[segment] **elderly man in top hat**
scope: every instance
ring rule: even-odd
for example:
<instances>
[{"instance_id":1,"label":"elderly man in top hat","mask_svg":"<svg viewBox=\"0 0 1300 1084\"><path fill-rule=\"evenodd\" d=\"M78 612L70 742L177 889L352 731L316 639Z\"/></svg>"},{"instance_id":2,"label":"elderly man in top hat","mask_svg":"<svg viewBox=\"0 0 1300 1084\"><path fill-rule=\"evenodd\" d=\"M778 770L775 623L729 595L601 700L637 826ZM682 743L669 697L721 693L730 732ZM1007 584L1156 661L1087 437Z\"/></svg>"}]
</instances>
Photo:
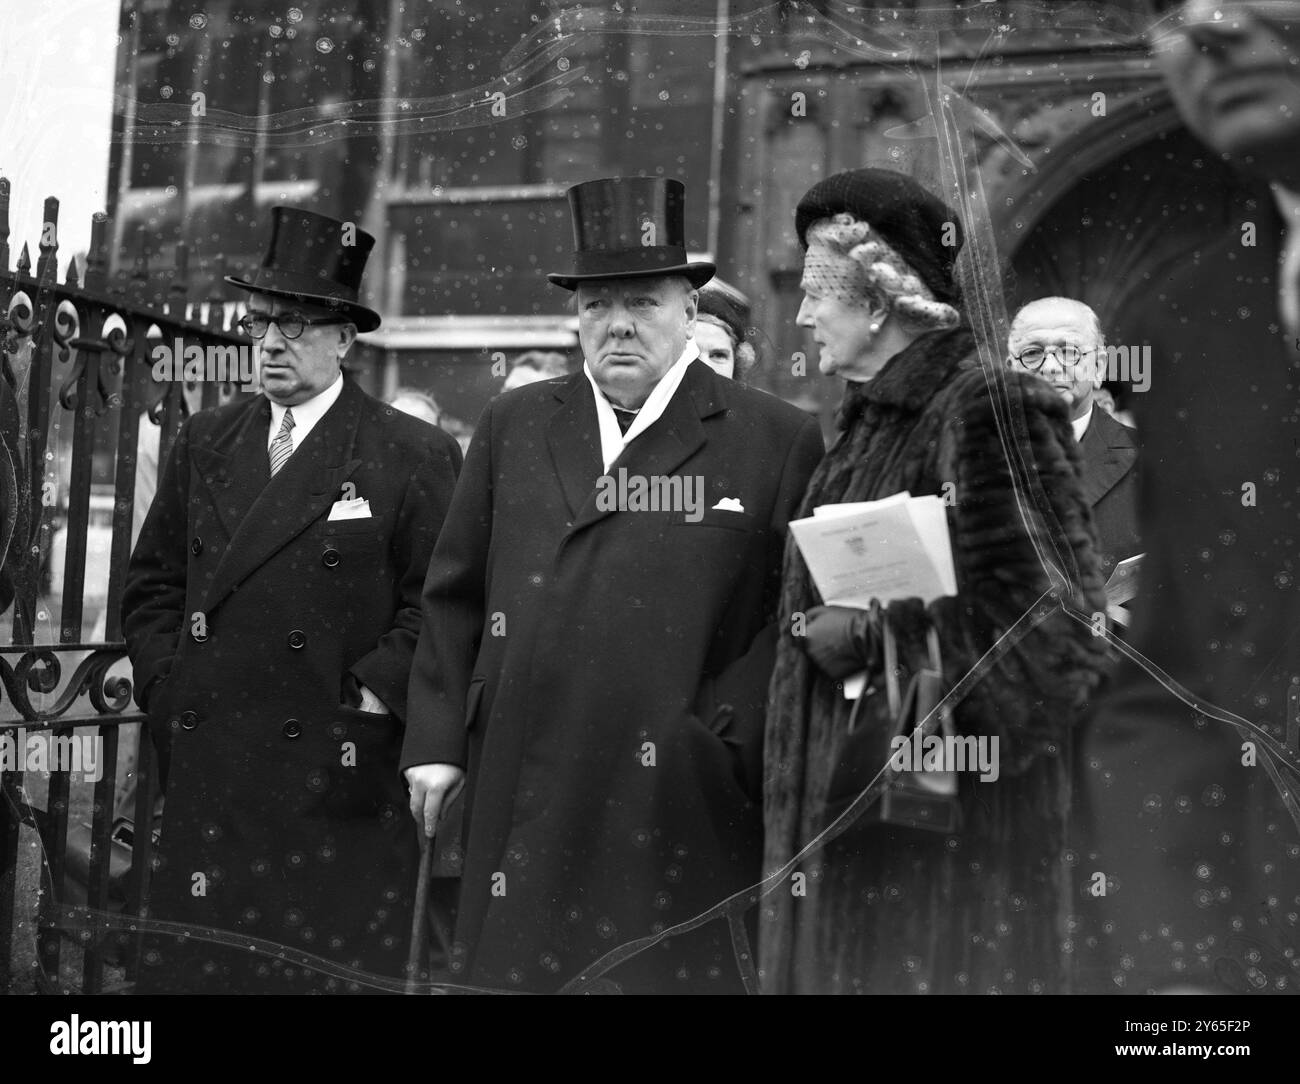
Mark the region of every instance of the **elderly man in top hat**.
<instances>
[{"instance_id":1,"label":"elderly man in top hat","mask_svg":"<svg viewBox=\"0 0 1300 1084\"><path fill-rule=\"evenodd\" d=\"M1196 137L1240 171L1247 184L1231 198L1221 232L1168 266L1147 291L1146 325L1134 331L1152 344L1153 382L1137 407L1144 462L1138 511L1146 550L1132 643L1179 688L1135 665L1121 671L1111 697L1085 734L1079 795L1090 820L1076 868L1105 892L1080 890L1078 910L1091 925L1079 939L1083 990L1138 993L1174 989L1294 993L1299 987L1292 957L1300 936L1300 833L1293 806L1299 764L1293 727L1300 722L1300 469L1296 439L1300 422L1300 4L1289 0L1156 0L1152 52L1181 118Z\"/></svg>"},{"instance_id":2,"label":"elderly man in top hat","mask_svg":"<svg viewBox=\"0 0 1300 1084\"><path fill-rule=\"evenodd\" d=\"M378 327L379 315L358 302L358 288L373 238L350 225L303 209L275 207L269 251L253 279L227 279L251 294L241 326L254 340L262 395L190 417L176 439L131 561L124 600L124 628L141 701L160 752L167 799L159 867L152 881L151 917L185 925L193 935L184 943L159 935L147 944L138 983L142 991L268 992L373 989L400 977L405 960L417 849L398 766L410 665L420 625L419 594L460 466L460 450L447 434L367 396L341 368L358 332Z\"/></svg>"},{"instance_id":3,"label":"elderly man in top hat","mask_svg":"<svg viewBox=\"0 0 1300 1084\"><path fill-rule=\"evenodd\" d=\"M776 398L724 379L699 360L693 338L698 289L715 272L712 264L688 261L683 238L683 186L672 179L620 178L581 183L569 190L576 245L575 267L549 280L576 295L583 371L502 394L482 414L424 589L424 619L411 678L408 730L401 758L412 787L412 811L430 834L467 777L463 876L452 969L462 982L498 989L540 991L711 992L744 989L726 920L660 940L604 974L591 965L619 946L670 931L759 879L761 732L773 651L780 561L786 525L823 450L816 422Z\"/></svg>"}]
</instances>

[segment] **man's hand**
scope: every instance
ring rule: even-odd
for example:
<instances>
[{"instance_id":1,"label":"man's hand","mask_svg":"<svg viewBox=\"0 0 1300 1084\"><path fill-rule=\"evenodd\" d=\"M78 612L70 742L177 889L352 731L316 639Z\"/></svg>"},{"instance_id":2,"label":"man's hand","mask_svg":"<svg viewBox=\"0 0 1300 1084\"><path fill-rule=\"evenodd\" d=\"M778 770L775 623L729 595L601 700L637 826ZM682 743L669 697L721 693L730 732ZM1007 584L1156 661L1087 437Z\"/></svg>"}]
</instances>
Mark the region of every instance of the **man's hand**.
<instances>
[{"instance_id":1,"label":"man's hand","mask_svg":"<svg viewBox=\"0 0 1300 1084\"><path fill-rule=\"evenodd\" d=\"M441 762L409 766L403 773L410 787L410 810L418 825L422 826L426 836L433 838L442 815L451 805L464 785L465 771L458 766Z\"/></svg>"},{"instance_id":2,"label":"man's hand","mask_svg":"<svg viewBox=\"0 0 1300 1084\"><path fill-rule=\"evenodd\" d=\"M376 714L390 714L387 708L377 695L363 684L358 683L361 700L358 710Z\"/></svg>"}]
</instances>

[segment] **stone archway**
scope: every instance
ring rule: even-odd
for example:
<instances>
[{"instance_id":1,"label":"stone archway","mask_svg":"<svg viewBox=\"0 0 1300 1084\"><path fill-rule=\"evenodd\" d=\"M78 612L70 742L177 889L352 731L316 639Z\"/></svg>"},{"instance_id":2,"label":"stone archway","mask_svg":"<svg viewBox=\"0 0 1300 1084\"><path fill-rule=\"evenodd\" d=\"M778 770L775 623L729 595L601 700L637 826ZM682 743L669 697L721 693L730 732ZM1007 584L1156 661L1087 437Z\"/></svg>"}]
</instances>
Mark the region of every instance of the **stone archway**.
<instances>
[{"instance_id":1,"label":"stone archway","mask_svg":"<svg viewBox=\"0 0 1300 1084\"><path fill-rule=\"evenodd\" d=\"M1053 168L1030 176L1014 203L1014 215L1022 227L1004 221L999 236L1010 239L1004 260L1008 316L1034 297L1057 295L1080 299L1096 310L1110 341L1125 342L1140 308L1151 305L1153 284L1165 268L1229 225L1229 206L1246 186L1222 161L1196 141L1183 126L1162 92L1102 131L1078 133L1052 150Z\"/></svg>"}]
</instances>

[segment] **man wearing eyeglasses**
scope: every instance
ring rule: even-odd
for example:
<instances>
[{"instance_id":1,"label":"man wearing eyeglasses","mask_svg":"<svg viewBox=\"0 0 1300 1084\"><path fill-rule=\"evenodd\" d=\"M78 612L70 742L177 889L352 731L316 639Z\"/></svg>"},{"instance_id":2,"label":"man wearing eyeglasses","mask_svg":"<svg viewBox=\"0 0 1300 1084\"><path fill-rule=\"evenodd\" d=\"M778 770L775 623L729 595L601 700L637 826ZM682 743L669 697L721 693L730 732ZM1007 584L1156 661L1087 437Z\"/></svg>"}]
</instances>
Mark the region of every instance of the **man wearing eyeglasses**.
<instances>
[{"instance_id":1,"label":"man wearing eyeglasses","mask_svg":"<svg viewBox=\"0 0 1300 1084\"><path fill-rule=\"evenodd\" d=\"M1137 529L1137 447L1130 430L1095 405L1094 394L1101 384L1105 369L1106 349L1099 321L1090 306L1071 299L1050 296L1026 304L1013 318L1008 337L1008 365L1034 374L1048 382L1067 404L1081 457L1080 476L1084 494L1092 510L1103 574L1109 576L1118 562L1142 552Z\"/></svg>"},{"instance_id":2,"label":"man wearing eyeglasses","mask_svg":"<svg viewBox=\"0 0 1300 1084\"><path fill-rule=\"evenodd\" d=\"M1082 988L1123 993L1173 989L1294 992L1299 988L1291 957L1300 939L1300 831L1283 798L1297 791L1293 752L1277 744L1300 713L1295 694L1300 675L1300 301L1300 2L1193 1L1159 5L1150 34L1154 57L1182 120L1196 137L1245 175L1254 188L1231 205L1224 231L1142 289L1149 300L1148 327L1136 329L1152 346L1154 377L1137 410L1144 457L1139 508L1147 551L1133 641L1145 664L1123 670L1109 700L1084 735L1079 796L1091 824L1080 851Z\"/></svg>"},{"instance_id":3,"label":"man wearing eyeglasses","mask_svg":"<svg viewBox=\"0 0 1300 1084\"><path fill-rule=\"evenodd\" d=\"M268 255L253 277L227 280L250 293L240 326L253 341L262 395L190 417L173 444L130 565L124 600L124 627L140 702L159 753L166 795L159 866L152 879L150 917L182 924L195 935L183 943L163 935L147 939L137 987L141 992L343 992L399 986L406 957L418 848L398 767L412 654L419 630L421 586L461 463L459 448L447 434L367 396L341 369L359 333L378 327L380 316L357 300L372 237L350 224L294 208L276 207Z\"/></svg>"}]
</instances>

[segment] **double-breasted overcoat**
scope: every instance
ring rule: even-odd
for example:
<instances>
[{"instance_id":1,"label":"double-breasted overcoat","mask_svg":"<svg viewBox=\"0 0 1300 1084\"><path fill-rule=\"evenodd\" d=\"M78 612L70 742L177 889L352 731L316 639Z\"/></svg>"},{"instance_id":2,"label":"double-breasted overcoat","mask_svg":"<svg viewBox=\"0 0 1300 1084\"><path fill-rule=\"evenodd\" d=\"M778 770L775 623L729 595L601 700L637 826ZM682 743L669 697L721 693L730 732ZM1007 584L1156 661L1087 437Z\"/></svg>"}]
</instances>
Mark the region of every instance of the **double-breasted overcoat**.
<instances>
[{"instance_id":1,"label":"double-breasted overcoat","mask_svg":"<svg viewBox=\"0 0 1300 1084\"><path fill-rule=\"evenodd\" d=\"M136 679L165 768L166 802L158 867L152 879L151 917L185 924L193 935L184 943L163 935L146 943L141 990L222 991L348 989L348 976L296 961L293 953L308 953L347 967L399 978L405 961L417 847L398 765L410 664L418 630L420 589L459 469L460 451L449 435L371 399L346 377L340 396L272 479L267 452L270 406L265 398L196 414L178 434L131 562L124 602L125 630ZM330 520L333 504L351 496L368 501L369 518ZM360 711L359 683L371 689L390 711L385 715Z\"/></svg>"}]
</instances>

